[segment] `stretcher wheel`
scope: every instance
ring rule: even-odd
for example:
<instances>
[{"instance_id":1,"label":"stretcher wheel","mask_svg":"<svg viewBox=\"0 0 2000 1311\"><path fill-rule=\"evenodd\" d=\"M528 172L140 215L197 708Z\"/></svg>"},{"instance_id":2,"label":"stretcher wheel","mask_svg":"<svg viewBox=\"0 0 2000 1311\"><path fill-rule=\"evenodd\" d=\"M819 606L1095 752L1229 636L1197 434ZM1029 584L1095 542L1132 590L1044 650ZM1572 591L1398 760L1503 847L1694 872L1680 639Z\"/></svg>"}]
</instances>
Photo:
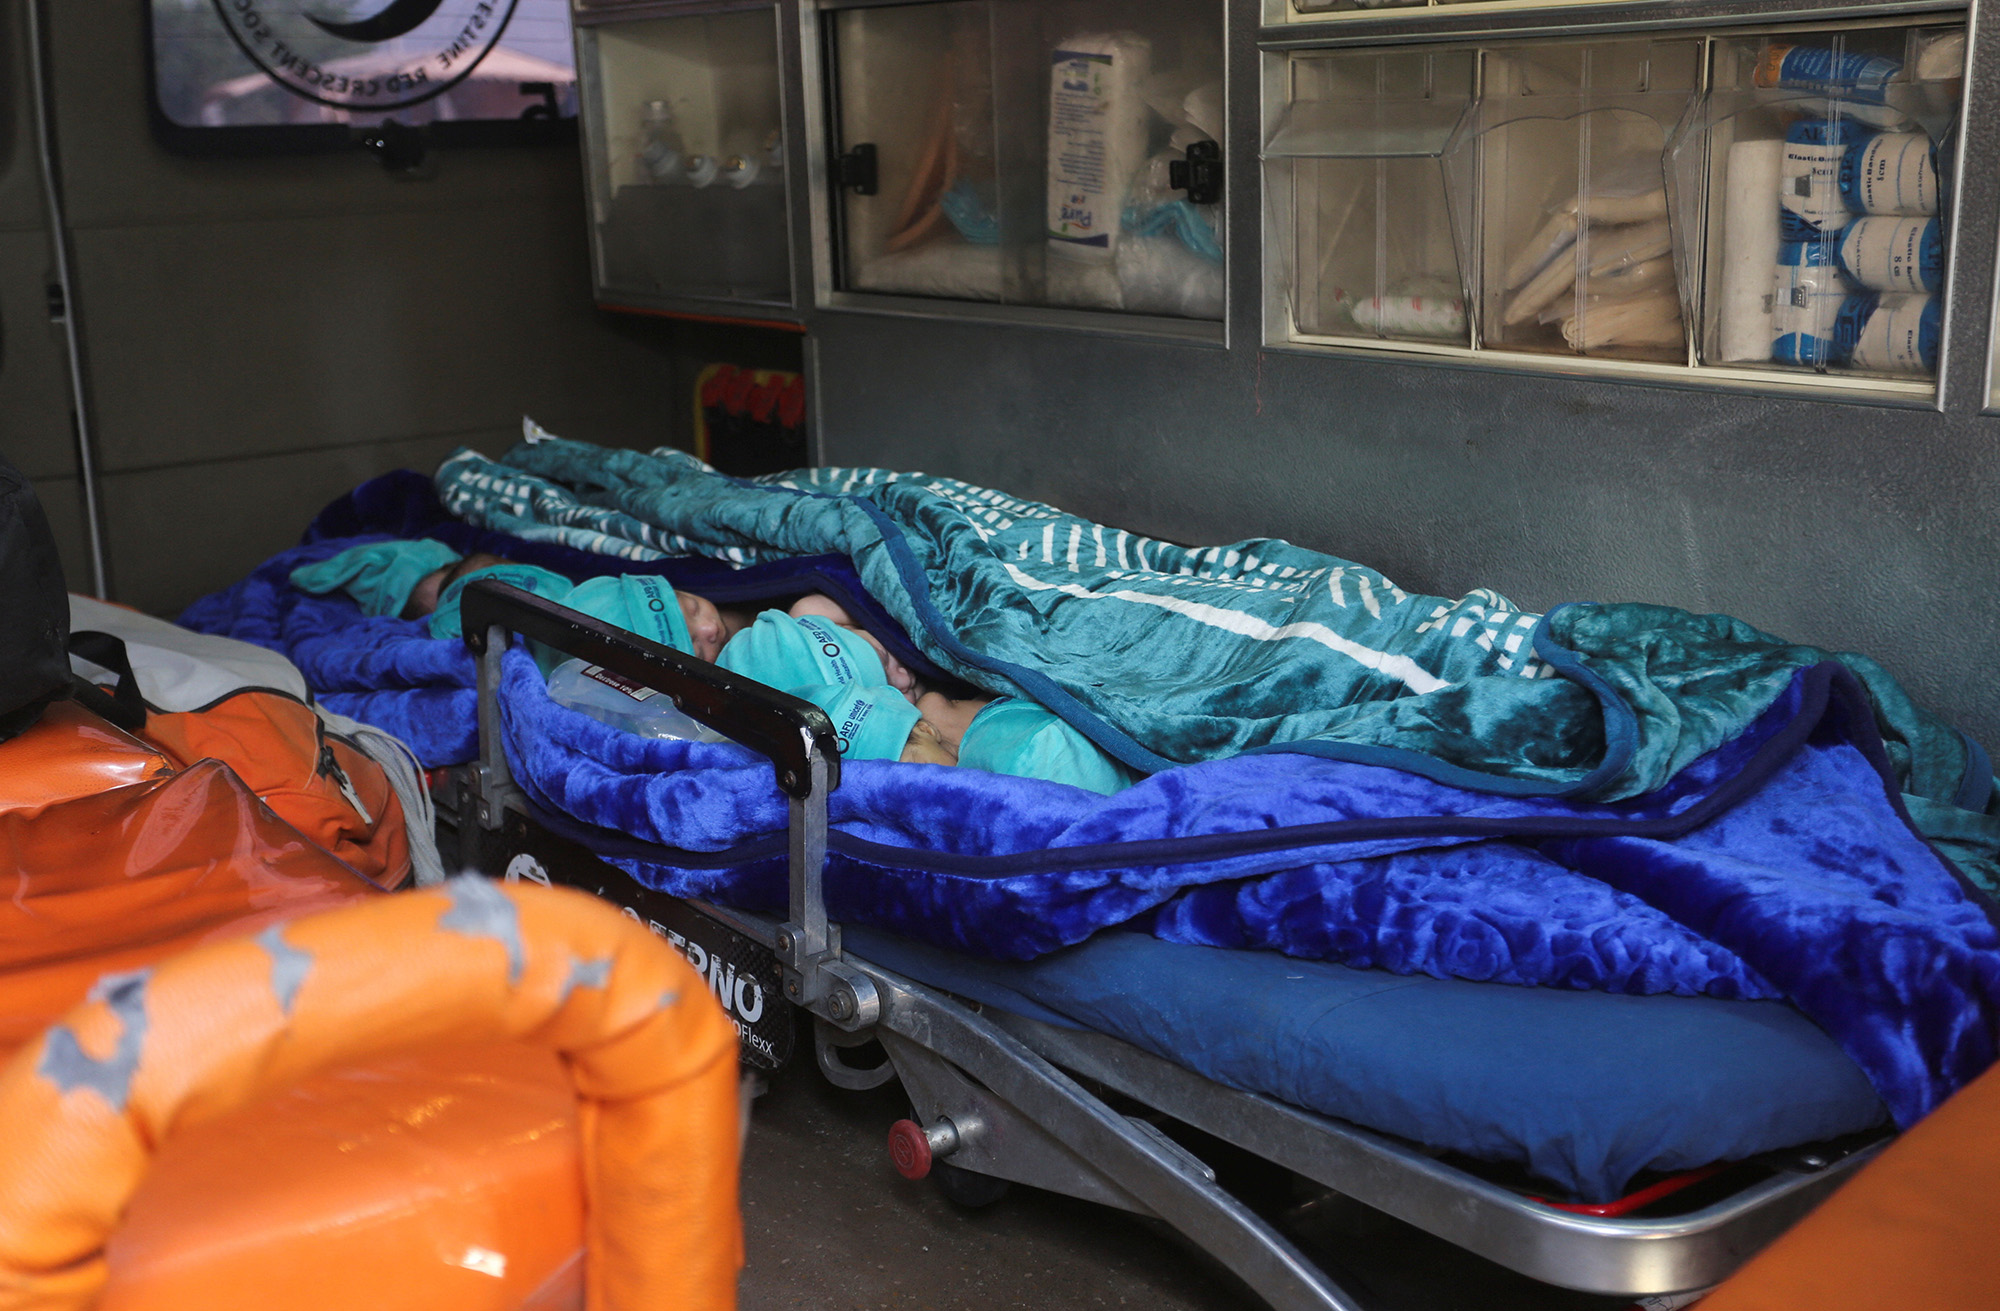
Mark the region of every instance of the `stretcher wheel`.
<instances>
[{"instance_id":1,"label":"stretcher wheel","mask_svg":"<svg viewBox=\"0 0 2000 1311\"><path fill-rule=\"evenodd\" d=\"M942 1194L955 1205L968 1209L980 1209L998 1202L1011 1190L1011 1181L967 1170L944 1161L937 1161L932 1166L930 1176Z\"/></svg>"}]
</instances>

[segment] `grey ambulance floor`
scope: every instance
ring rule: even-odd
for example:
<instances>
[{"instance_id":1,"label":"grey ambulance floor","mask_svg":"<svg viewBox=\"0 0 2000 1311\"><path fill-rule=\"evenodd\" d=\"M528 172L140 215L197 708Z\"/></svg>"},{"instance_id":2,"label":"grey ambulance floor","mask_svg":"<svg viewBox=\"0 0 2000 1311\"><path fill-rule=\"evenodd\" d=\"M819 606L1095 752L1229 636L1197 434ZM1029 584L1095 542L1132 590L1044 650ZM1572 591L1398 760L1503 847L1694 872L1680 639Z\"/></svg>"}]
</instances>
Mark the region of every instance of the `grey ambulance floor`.
<instances>
[{"instance_id":1,"label":"grey ambulance floor","mask_svg":"<svg viewBox=\"0 0 2000 1311\"><path fill-rule=\"evenodd\" d=\"M1154 1311L1212 1311L1261 1305L1229 1275L1156 1222L1019 1186L993 1206L969 1212L948 1201L930 1181L908 1182L893 1171L886 1148L887 1129L908 1111L895 1084L863 1094L832 1088L813 1067L809 1043L757 1103L744 1164L743 1197L747 1262L741 1285L741 1311L993 1311L1003 1308L1134 1307ZM1615 1311L1630 1302L1572 1294L1533 1283L1427 1237L1378 1213L1328 1196L1300 1201L1288 1179L1252 1163L1210 1159L1225 1179L1267 1214L1278 1214L1293 1239L1325 1264L1337 1250L1348 1263L1346 1284L1369 1306L1408 1311Z\"/></svg>"}]
</instances>

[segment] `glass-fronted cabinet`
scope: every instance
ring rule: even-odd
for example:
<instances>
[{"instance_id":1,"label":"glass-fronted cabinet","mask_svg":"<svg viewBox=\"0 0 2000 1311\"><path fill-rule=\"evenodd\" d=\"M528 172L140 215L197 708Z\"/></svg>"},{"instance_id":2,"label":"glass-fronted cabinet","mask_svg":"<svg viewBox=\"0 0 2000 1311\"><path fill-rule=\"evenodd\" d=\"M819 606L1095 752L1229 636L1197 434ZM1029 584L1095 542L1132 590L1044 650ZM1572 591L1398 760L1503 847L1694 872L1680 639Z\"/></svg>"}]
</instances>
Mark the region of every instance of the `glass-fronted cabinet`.
<instances>
[{"instance_id":1,"label":"glass-fronted cabinet","mask_svg":"<svg viewBox=\"0 0 2000 1311\"><path fill-rule=\"evenodd\" d=\"M835 206L831 282L838 293L1217 320L1223 311L1221 6L1199 0L949 0L943 2L848 8L825 12L829 124Z\"/></svg>"},{"instance_id":2,"label":"glass-fronted cabinet","mask_svg":"<svg viewBox=\"0 0 2000 1311\"><path fill-rule=\"evenodd\" d=\"M781 109L777 9L765 6L628 19L610 7L581 9L577 16L578 61L599 303L642 308L674 308L690 301L785 307L792 303L785 126Z\"/></svg>"},{"instance_id":3,"label":"glass-fronted cabinet","mask_svg":"<svg viewBox=\"0 0 2000 1311\"><path fill-rule=\"evenodd\" d=\"M1964 23L1902 20L1837 28L1797 25L1760 30L1266 53L1265 57L1267 236L1280 258L1267 260L1266 337L1273 344L1464 352L1553 365L1921 394L1935 390L1953 131L1962 92Z\"/></svg>"}]
</instances>

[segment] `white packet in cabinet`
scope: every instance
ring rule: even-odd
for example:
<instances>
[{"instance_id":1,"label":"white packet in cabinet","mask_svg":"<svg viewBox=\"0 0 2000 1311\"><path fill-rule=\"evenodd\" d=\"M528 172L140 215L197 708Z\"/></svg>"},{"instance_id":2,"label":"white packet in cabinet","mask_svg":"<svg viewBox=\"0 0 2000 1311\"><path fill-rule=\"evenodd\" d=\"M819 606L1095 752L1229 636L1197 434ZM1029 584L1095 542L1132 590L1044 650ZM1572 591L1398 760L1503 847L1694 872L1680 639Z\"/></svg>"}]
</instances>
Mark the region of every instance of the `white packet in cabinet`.
<instances>
[{"instance_id":1,"label":"white packet in cabinet","mask_svg":"<svg viewBox=\"0 0 2000 1311\"><path fill-rule=\"evenodd\" d=\"M1080 35L1059 43L1052 56L1047 187L1048 238L1050 251L1081 260L1108 261L1115 257L1126 193L1134 173L1146 159L1148 109L1140 90L1150 71L1150 43L1131 33Z\"/></svg>"}]
</instances>

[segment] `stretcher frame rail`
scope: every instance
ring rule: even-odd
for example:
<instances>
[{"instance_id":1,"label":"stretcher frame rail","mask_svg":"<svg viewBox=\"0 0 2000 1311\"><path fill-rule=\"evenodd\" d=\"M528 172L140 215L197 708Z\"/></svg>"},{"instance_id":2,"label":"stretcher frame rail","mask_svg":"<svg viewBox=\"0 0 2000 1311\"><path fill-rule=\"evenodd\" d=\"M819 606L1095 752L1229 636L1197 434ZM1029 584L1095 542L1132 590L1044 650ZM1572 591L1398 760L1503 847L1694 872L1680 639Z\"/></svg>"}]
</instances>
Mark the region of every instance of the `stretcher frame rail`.
<instances>
[{"instance_id":1,"label":"stretcher frame rail","mask_svg":"<svg viewBox=\"0 0 2000 1311\"><path fill-rule=\"evenodd\" d=\"M774 946L783 969L785 997L796 1004L823 1010L828 1020L848 1031L868 1027L879 1017L880 1001L871 979L842 961L837 927L827 921L822 883L827 849L827 797L839 781L839 742L830 718L814 705L498 580L476 579L465 588L461 602L461 633L477 660L479 754L474 767L477 823L491 832L502 826L509 801L522 796L506 756L499 691L510 632L592 663L669 697L681 712L768 759L788 803L789 920L776 931Z\"/></svg>"},{"instance_id":2,"label":"stretcher frame rail","mask_svg":"<svg viewBox=\"0 0 2000 1311\"><path fill-rule=\"evenodd\" d=\"M838 926L827 924L823 893L828 793L838 780L838 744L829 721L816 707L505 584L481 580L465 590L463 632L479 659L479 760L468 769L473 806L458 817L498 840L509 819L533 821L533 808L507 769L499 704L501 661L510 631L582 657L673 698L684 713L770 758L790 802L788 921L688 900L718 931L770 945L783 966L787 998L840 1030L880 1039L924 1123L952 1129L954 1165L1127 1209L1162 1220L1221 1262L1273 1307L1286 1311L1364 1311L1369 1305L1216 1181L1212 1169L1149 1122L1112 1109L1079 1080L1097 1084L1532 1278L1584 1291L1638 1296L1684 1292L1716 1283L1801 1217L1875 1153L1880 1144L1782 1162L1772 1176L1689 1214L1609 1218L1576 1215L1488 1182L1371 1130L1227 1086L1110 1036L1064 1029L972 1004L869 962L842 956ZM577 846L577 869L549 871L554 880L606 894L606 874L632 884L624 905L662 898Z\"/></svg>"}]
</instances>

